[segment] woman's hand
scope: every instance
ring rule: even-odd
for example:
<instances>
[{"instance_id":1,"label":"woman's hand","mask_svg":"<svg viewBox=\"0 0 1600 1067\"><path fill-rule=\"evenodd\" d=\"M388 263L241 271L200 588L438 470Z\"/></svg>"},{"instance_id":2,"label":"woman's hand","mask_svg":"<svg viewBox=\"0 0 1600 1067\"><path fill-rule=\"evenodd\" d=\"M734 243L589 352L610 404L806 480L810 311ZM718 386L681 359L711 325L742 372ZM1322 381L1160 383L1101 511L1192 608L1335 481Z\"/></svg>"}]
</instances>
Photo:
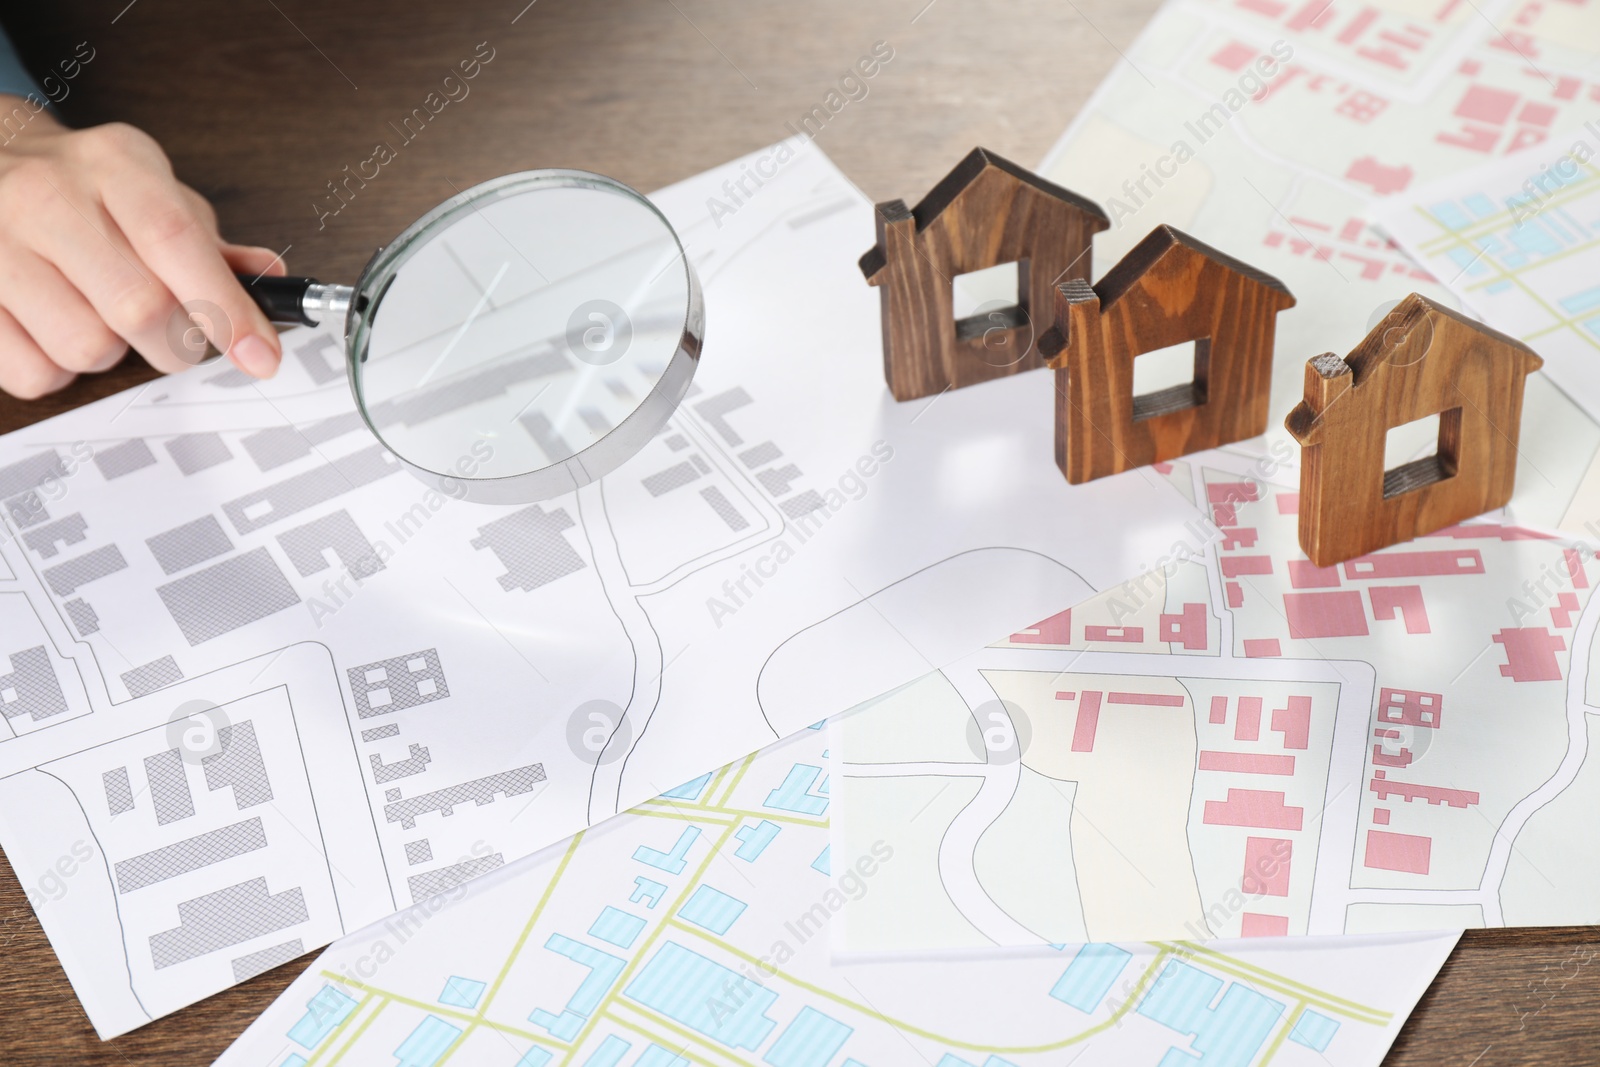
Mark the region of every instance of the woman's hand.
<instances>
[{"instance_id":1,"label":"woman's hand","mask_svg":"<svg viewBox=\"0 0 1600 1067\"><path fill-rule=\"evenodd\" d=\"M218 236L214 210L199 194L177 180L160 146L145 133L122 123L70 131L22 97L0 96L0 276L0 390L28 400L63 388L79 373L103 371L117 363L130 345L158 370L173 373L199 361L197 328L242 371L262 379L274 375L282 355L277 335L233 274L284 273L272 250L229 244Z\"/></svg>"}]
</instances>

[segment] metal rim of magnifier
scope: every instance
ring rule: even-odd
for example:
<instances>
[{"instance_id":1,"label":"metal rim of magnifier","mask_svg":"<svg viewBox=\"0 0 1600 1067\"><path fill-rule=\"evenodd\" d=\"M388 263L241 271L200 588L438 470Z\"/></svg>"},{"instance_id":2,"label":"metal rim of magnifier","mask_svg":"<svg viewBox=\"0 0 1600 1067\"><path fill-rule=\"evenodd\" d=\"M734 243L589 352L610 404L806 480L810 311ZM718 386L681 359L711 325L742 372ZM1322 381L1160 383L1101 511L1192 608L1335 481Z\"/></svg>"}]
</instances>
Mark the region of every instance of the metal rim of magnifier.
<instances>
[{"instance_id":1,"label":"metal rim of magnifier","mask_svg":"<svg viewBox=\"0 0 1600 1067\"><path fill-rule=\"evenodd\" d=\"M347 374L358 411L370 431L416 478L450 496L472 502L504 504L529 503L555 498L599 479L639 452L662 428L686 396L696 370L704 336L704 308L700 284L674 228L649 199L625 184L593 172L565 169L540 169L509 174L466 189L419 218L370 260L357 282L345 322ZM592 444L558 463L525 473L492 478L472 478L419 466L394 450L369 416L360 378L373 324L387 289L413 252L439 231L488 204L540 188L593 188L628 197L655 214L676 245L686 281L686 309L678 344L659 380L634 411Z\"/></svg>"}]
</instances>

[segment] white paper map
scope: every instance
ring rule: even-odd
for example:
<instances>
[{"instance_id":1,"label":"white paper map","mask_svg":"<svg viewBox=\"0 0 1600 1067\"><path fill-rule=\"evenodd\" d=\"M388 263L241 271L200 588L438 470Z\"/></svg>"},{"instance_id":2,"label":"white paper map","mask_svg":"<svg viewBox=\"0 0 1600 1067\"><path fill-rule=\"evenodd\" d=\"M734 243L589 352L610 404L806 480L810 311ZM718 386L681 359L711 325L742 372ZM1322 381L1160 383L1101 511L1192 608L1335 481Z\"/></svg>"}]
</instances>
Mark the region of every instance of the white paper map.
<instances>
[{"instance_id":1,"label":"white paper map","mask_svg":"<svg viewBox=\"0 0 1600 1067\"><path fill-rule=\"evenodd\" d=\"M852 952L1143 938L1361 933L1500 925L1576 925L1600 922L1600 839L1593 827L1600 786L1600 684L1593 670L1600 570L1593 553L1532 530L1491 522L1462 525L1325 570L1308 563L1296 543L1298 494L1238 457L1211 451L1172 466L1208 504L1220 535L1204 556L1106 592L836 721L835 846L849 852L899 826L895 869L836 926L836 945Z\"/></svg>"},{"instance_id":2,"label":"white paper map","mask_svg":"<svg viewBox=\"0 0 1600 1067\"><path fill-rule=\"evenodd\" d=\"M1376 1065L1455 942L1457 934L1223 946L1173 942L1058 947L996 955L843 965L829 961L828 933L849 901L871 900L903 859L898 834L873 842L859 856L830 846L826 734L819 728L704 776L541 855L340 941L308 968L217 1062L222 1067L324 1067L356 1063L432 1067L443 1062L544 1067L557 1063L639 1067L936 1064L940 1067L1021 1067L1065 1062L1166 1065L1200 1055L1207 1064Z\"/></svg>"},{"instance_id":3,"label":"white paper map","mask_svg":"<svg viewBox=\"0 0 1600 1067\"><path fill-rule=\"evenodd\" d=\"M0 838L98 1032L111 1037L516 858L979 647L984 641L1131 574L1166 548L1193 512L1148 470L1073 488L1053 466L1050 379L1036 375L901 406L883 389L876 296L853 265L872 237L871 208L820 152L801 146L736 214L713 221L703 205L740 161L658 194L705 282L709 334L695 391L672 422L630 465L574 496L521 508L465 505L439 496L401 472L354 415L335 338L321 331L290 332L281 375L261 386L219 365L168 378L14 433L0 441L0 501L8 535L0 553ZM811 655L807 641L824 619L859 642L825 665ZM474 384L449 381L414 416L439 417ZM50 873L69 860L73 875L57 893Z\"/></svg>"},{"instance_id":4,"label":"white paper map","mask_svg":"<svg viewBox=\"0 0 1600 1067\"><path fill-rule=\"evenodd\" d=\"M1600 114L1600 4L1593 0L1553 3L1531 0L1173 0L1159 11L1041 165L1041 174L1101 203L1113 220L1093 251L1101 274L1160 222L1173 225L1286 282L1299 304L1279 316L1267 443L1290 442L1281 420L1301 397L1305 361L1324 351L1345 355L1400 298L1413 290L1453 306L1458 301L1372 223L1385 198L1537 144L1550 162L1571 144L1563 134ZM1513 511L1524 524L1574 526L1569 510L1600 449L1600 424L1554 384L1569 379L1535 374L1528 381ZM1546 337L1531 341L1542 354Z\"/></svg>"},{"instance_id":5,"label":"white paper map","mask_svg":"<svg viewBox=\"0 0 1600 1067\"><path fill-rule=\"evenodd\" d=\"M1550 142L1391 198L1376 215L1383 228L1412 256L1449 285L1462 303L1490 324L1537 347L1547 362L1545 371L1593 411L1600 411L1600 196L1600 102L1588 109L1595 118L1585 129L1557 136ZM1568 526L1576 531L1596 514L1571 515Z\"/></svg>"}]
</instances>

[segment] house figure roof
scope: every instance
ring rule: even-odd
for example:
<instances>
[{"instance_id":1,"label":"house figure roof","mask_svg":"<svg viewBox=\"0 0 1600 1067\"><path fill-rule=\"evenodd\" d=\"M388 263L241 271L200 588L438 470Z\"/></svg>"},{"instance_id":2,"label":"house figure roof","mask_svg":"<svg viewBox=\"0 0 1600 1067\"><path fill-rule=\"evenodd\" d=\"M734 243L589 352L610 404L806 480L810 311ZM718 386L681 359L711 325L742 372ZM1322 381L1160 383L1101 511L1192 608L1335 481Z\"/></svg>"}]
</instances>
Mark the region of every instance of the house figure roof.
<instances>
[{"instance_id":1,"label":"house figure roof","mask_svg":"<svg viewBox=\"0 0 1600 1067\"><path fill-rule=\"evenodd\" d=\"M1089 228L1096 233L1109 228L1110 220L1102 208L1092 200L1054 183L982 147L976 147L954 168L913 208L906 209L902 200L886 201L881 207L894 204L915 221L917 232L921 233L937 222L971 189L1003 184L1033 191L1040 197L1057 200L1085 214ZM881 240L860 258L860 269L870 285L877 285L882 271L888 264L888 255Z\"/></svg>"},{"instance_id":2,"label":"house figure roof","mask_svg":"<svg viewBox=\"0 0 1600 1067\"><path fill-rule=\"evenodd\" d=\"M1267 300L1279 311L1295 306L1297 300L1282 281L1169 225L1157 226L1093 287L1104 308L1123 298L1147 278L1180 280L1175 276L1204 269L1197 260L1207 261L1271 293Z\"/></svg>"}]
</instances>

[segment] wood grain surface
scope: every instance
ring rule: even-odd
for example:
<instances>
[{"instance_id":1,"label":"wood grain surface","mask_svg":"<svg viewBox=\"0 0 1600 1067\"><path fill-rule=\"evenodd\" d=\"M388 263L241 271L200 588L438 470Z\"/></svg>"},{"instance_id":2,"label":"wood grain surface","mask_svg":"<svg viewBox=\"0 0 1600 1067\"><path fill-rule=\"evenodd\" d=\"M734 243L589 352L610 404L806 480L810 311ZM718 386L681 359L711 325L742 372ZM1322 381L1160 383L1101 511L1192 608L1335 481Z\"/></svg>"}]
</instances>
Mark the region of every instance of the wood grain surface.
<instances>
[{"instance_id":1,"label":"wood grain surface","mask_svg":"<svg viewBox=\"0 0 1600 1067\"><path fill-rule=\"evenodd\" d=\"M878 203L875 210L876 244L859 260L863 276L880 291L885 379L895 400L906 401L1043 367L1036 337L1035 318L1043 322L1053 309L1056 284L1075 277L1092 277L1092 236L1110 227L1109 219L1096 203L1037 177L1023 167L978 146L911 209L902 198ZM1013 303L987 302L974 313L955 319L954 286L960 275L1014 263L1017 289Z\"/></svg>"},{"instance_id":2,"label":"wood grain surface","mask_svg":"<svg viewBox=\"0 0 1600 1067\"><path fill-rule=\"evenodd\" d=\"M1277 314L1296 303L1282 282L1169 226L1158 226L1093 286L1080 279L1062 284L1057 290L1052 328L1040 341L1056 373L1055 451L1058 468L1075 484L1261 435L1267 426ZM1193 342L1192 381L1135 397L1135 361L1138 355Z\"/></svg>"},{"instance_id":3,"label":"wood grain surface","mask_svg":"<svg viewBox=\"0 0 1600 1067\"><path fill-rule=\"evenodd\" d=\"M1324 568L1421 536L1508 504L1514 489L1526 375L1540 368L1544 361L1527 345L1412 292L1343 359L1331 353L1310 358L1304 371L1304 399L1287 415L1286 426L1302 446L1298 541L1310 560ZM1389 430L1437 414L1437 447L1435 453L1385 471L1384 443Z\"/></svg>"},{"instance_id":4,"label":"wood grain surface","mask_svg":"<svg viewBox=\"0 0 1600 1067\"><path fill-rule=\"evenodd\" d=\"M33 69L46 69L85 40L96 50L60 111L74 125L124 119L149 131L165 145L180 176L213 200L231 239L284 249L292 270L348 283L376 247L453 190L505 172L544 165L595 169L648 191L778 140L880 39L893 45L895 57L824 127L817 141L874 202L929 190L963 154L979 143L1026 165L1037 162L1156 8L1155 0L878 0L819 0L782 4L761 0L451 0L447 3L299 0L38 0L5 6L4 23ZM1600 930L1470 932L1390 1054L1394 1066L1596 1063ZM104 1045L93 1034L8 864L0 863L0 1061L12 1067L52 1064L209 1064L309 961L310 956ZM496 51L465 99L448 106L337 214L318 221L329 183L371 156L377 143L484 40ZM47 401L24 405L0 398L0 432L145 381L144 364L130 360Z\"/></svg>"}]
</instances>

